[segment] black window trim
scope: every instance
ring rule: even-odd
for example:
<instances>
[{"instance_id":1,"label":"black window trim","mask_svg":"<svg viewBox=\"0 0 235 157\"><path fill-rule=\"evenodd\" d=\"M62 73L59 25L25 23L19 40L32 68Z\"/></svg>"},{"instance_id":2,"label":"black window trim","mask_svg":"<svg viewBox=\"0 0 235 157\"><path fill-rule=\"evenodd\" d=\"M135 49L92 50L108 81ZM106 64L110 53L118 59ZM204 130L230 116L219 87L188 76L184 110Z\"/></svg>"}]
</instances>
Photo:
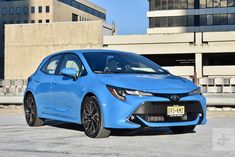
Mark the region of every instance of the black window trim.
<instances>
[{"instance_id":1,"label":"black window trim","mask_svg":"<svg viewBox=\"0 0 235 157\"><path fill-rule=\"evenodd\" d=\"M58 77L57 69L58 71L58 66L59 68L62 60L63 62L63 59L64 55L62 54L58 54L54 55L47 59L45 63L44 63L40 69L40 71L44 73L44 74L51 75L55 76L56 74ZM53 74L48 73L43 70L43 69L45 66L49 66L47 65L49 64L51 59L57 56L61 56L60 60L59 58L59 63L56 68L55 71L55 73Z\"/></svg>"},{"instance_id":2,"label":"black window trim","mask_svg":"<svg viewBox=\"0 0 235 157\"><path fill-rule=\"evenodd\" d=\"M72 54L76 56L77 56L81 63L81 64L84 68L84 74L79 76L80 77L82 77L87 76L87 72L86 68L83 63L79 56L75 53L73 52L64 52L66 53L62 53L54 55L47 59L43 65L41 66L40 71L44 73L44 74L56 76L62 76L62 74L59 74L59 71L64 60L66 54L67 55ZM44 71L43 68L44 66L48 65L49 61L54 57L55 57L57 56L61 56L61 58L59 60L59 64L57 66L54 74L50 74Z\"/></svg>"},{"instance_id":3,"label":"black window trim","mask_svg":"<svg viewBox=\"0 0 235 157\"><path fill-rule=\"evenodd\" d=\"M68 51L70 52L63 53L62 61L60 62L56 70L57 75L61 76L63 74L59 74L59 70L61 69L62 70L61 68L62 64L64 61L65 56L68 55L75 55L81 63L81 67L82 65L84 68L84 74L81 74L80 72L79 77L82 77L87 76L87 71L81 59L80 58L76 53L72 52Z\"/></svg>"}]
</instances>

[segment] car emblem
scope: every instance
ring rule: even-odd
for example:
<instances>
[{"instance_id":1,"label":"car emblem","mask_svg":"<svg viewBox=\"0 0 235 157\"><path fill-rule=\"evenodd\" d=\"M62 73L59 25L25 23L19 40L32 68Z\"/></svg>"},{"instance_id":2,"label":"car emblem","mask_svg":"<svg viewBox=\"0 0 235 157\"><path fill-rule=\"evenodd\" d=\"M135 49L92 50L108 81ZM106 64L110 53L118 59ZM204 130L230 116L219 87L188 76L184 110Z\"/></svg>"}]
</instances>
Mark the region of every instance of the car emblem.
<instances>
[{"instance_id":1,"label":"car emblem","mask_svg":"<svg viewBox=\"0 0 235 157\"><path fill-rule=\"evenodd\" d=\"M171 95L170 98L172 101L176 102L180 100L180 96L178 95Z\"/></svg>"}]
</instances>

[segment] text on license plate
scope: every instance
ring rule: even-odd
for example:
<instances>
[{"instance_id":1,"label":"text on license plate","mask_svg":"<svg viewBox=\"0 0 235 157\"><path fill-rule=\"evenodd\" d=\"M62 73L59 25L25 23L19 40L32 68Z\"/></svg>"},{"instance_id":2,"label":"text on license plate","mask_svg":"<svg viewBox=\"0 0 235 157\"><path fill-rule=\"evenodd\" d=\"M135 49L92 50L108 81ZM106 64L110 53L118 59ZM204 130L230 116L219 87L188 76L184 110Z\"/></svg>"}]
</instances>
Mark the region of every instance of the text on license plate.
<instances>
[{"instance_id":1,"label":"text on license plate","mask_svg":"<svg viewBox=\"0 0 235 157\"><path fill-rule=\"evenodd\" d=\"M167 115L172 117L183 116L185 113L185 107L183 106L173 105L175 106L168 106L167 109Z\"/></svg>"}]
</instances>

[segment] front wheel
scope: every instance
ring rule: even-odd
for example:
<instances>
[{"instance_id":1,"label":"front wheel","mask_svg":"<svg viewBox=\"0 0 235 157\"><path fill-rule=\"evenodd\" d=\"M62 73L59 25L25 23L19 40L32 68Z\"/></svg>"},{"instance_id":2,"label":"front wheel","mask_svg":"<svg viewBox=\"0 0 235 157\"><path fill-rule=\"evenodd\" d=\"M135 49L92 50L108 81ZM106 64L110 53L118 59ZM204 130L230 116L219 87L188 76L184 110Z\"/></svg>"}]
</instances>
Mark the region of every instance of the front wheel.
<instances>
[{"instance_id":1,"label":"front wheel","mask_svg":"<svg viewBox=\"0 0 235 157\"><path fill-rule=\"evenodd\" d=\"M93 96L85 98L83 105L82 112L82 122L84 129L84 131L87 136L91 138L105 138L109 136L111 132L111 131L103 127L103 118L100 110L98 101L96 97Z\"/></svg>"},{"instance_id":2,"label":"front wheel","mask_svg":"<svg viewBox=\"0 0 235 157\"><path fill-rule=\"evenodd\" d=\"M170 127L170 130L174 133L178 134L182 133L186 133L193 132L196 126L178 126L176 127Z\"/></svg>"},{"instance_id":3,"label":"front wheel","mask_svg":"<svg viewBox=\"0 0 235 157\"><path fill-rule=\"evenodd\" d=\"M37 117L37 113L36 104L35 100L32 94L28 94L28 96L27 94L24 100L24 108L26 121L29 126L40 126L44 125L44 119L41 119Z\"/></svg>"}]
</instances>

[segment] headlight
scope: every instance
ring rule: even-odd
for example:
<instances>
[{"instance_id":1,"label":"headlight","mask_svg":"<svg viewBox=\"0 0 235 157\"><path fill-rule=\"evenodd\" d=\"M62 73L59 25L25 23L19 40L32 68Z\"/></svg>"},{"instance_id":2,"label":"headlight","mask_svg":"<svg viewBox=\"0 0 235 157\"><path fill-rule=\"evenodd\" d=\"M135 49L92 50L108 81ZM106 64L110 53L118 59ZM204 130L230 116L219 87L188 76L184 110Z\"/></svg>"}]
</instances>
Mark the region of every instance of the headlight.
<instances>
[{"instance_id":1,"label":"headlight","mask_svg":"<svg viewBox=\"0 0 235 157\"><path fill-rule=\"evenodd\" d=\"M202 94L200 86L199 88L189 93L188 95L193 95Z\"/></svg>"},{"instance_id":2,"label":"headlight","mask_svg":"<svg viewBox=\"0 0 235 157\"><path fill-rule=\"evenodd\" d=\"M124 101L125 99L126 101L126 95L130 95L143 96L153 96L153 94L151 93L141 91L135 90L126 89L112 86L107 85L108 90L110 91L112 95L119 99Z\"/></svg>"}]
</instances>

